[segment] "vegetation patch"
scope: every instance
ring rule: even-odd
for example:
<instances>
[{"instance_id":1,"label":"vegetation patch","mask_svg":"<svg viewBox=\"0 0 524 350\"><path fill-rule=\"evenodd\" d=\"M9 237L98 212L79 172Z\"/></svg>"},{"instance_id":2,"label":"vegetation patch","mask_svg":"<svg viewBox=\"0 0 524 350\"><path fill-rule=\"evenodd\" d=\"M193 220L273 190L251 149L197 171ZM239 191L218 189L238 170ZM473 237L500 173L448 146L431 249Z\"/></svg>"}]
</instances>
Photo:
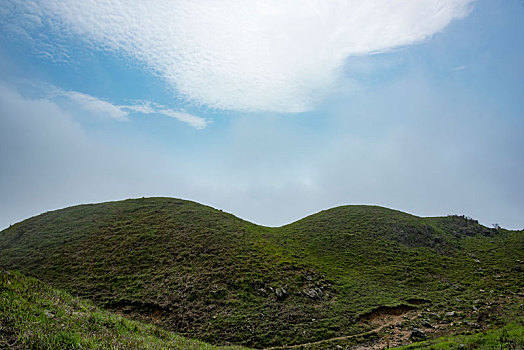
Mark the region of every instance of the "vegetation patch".
<instances>
[{"instance_id":1,"label":"vegetation patch","mask_svg":"<svg viewBox=\"0 0 524 350\"><path fill-rule=\"evenodd\" d=\"M499 328L467 335L458 335L443 337L429 341L415 343L407 346L400 347L397 349L514 349L512 350L524 349L524 318L520 317L519 319L506 325L506 326Z\"/></svg>"}]
</instances>

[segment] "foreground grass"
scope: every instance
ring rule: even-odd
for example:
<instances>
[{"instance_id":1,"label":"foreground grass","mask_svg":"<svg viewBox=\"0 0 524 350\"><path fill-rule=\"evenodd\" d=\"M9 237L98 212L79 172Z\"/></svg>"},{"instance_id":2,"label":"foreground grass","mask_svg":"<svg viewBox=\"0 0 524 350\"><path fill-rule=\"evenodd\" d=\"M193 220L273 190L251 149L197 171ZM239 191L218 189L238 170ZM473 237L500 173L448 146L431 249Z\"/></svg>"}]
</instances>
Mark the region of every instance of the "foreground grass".
<instances>
[{"instance_id":1,"label":"foreground grass","mask_svg":"<svg viewBox=\"0 0 524 350\"><path fill-rule=\"evenodd\" d=\"M217 349L219 348L196 340L190 340L166 331L158 327L127 319L118 315L99 309L89 302L75 298L66 293L50 287L34 278L24 276L19 273L0 270L0 349L126 349Z\"/></svg>"},{"instance_id":2,"label":"foreground grass","mask_svg":"<svg viewBox=\"0 0 524 350\"><path fill-rule=\"evenodd\" d=\"M469 335L460 335L448 337L443 337L429 341L415 343L410 345L397 348L400 349L470 349L524 349L524 317L520 317L520 319L500 328L496 329Z\"/></svg>"}]
</instances>

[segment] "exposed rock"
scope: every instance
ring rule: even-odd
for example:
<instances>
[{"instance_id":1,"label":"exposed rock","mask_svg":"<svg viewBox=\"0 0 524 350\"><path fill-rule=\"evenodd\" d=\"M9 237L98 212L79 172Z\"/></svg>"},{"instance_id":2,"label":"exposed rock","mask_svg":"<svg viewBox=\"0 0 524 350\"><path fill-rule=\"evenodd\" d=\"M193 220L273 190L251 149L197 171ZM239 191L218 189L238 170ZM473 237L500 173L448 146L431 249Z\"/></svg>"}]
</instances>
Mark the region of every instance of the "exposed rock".
<instances>
[{"instance_id":1,"label":"exposed rock","mask_svg":"<svg viewBox=\"0 0 524 350\"><path fill-rule=\"evenodd\" d=\"M433 327L428 321L428 320L423 319L421 323L424 327L430 328L434 328Z\"/></svg>"},{"instance_id":2,"label":"exposed rock","mask_svg":"<svg viewBox=\"0 0 524 350\"><path fill-rule=\"evenodd\" d=\"M455 316L455 312L453 311L449 311L451 312L447 312L446 311L445 316L450 317L451 317Z\"/></svg>"},{"instance_id":3,"label":"exposed rock","mask_svg":"<svg viewBox=\"0 0 524 350\"><path fill-rule=\"evenodd\" d=\"M323 295L323 291L319 288L313 288L311 289L305 289L303 292L305 295L313 299L320 299Z\"/></svg>"},{"instance_id":4,"label":"exposed rock","mask_svg":"<svg viewBox=\"0 0 524 350\"><path fill-rule=\"evenodd\" d=\"M440 319L442 317L438 314L436 313L430 313L429 315L434 318Z\"/></svg>"},{"instance_id":5,"label":"exposed rock","mask_svg":"<svg viewBox=\"0 0 524 350\"><path fill-rule=\"evenodd\" d=\"M463 324L470 327L479 329L480 328L482 327L478 324L473 322L464 321Z\"/></svg>"},{"instance_id":6,"label":"exposed rock","mask_svg":"<svg viewBox=\"0 0 524 350\"><path fill-rule=\"evenodd\" d=\"M414 339L425 339L427 336L425 332L417 328L413 328L411 333L410 337Z\"/></svg>"},{"instance_id":7,"label":"exposed rock","mask_svg":"<svg viewBox=\"0 0 524 350\"><path fill-rule=\"evenodd\" d=\"M277 299L284 299L287 295L287 291L283 288L276 288L275 291L275 293L277 297Z\"/></svg>"}]
</instances>

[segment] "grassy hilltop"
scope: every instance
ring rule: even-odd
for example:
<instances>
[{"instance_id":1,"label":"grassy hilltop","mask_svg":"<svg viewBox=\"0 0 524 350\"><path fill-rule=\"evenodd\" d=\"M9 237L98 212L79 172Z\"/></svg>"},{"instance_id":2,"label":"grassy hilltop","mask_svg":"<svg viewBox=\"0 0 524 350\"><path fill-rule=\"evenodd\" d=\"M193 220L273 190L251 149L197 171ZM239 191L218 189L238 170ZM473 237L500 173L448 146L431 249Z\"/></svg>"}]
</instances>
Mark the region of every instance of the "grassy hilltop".
<instances>
[{"instance_id":1,"label":"grassy hilltop","mask_svg":"<svg viewBox=\"0 0 524 350\"><path fill-rule=\"evenodd\" d=\"M0 266L34 276L76 295L93 300L97 305L215 344L239 344L259 348L293 345L317 349L356 344L394 345L449 334L477 332L521 319L524 282L524 232L482 227L474 220L458 216L423 218L376 206L345 206L323 211L283 227L271 228L255 225L218 210L192 202L169 198L144 198L117 202L78 206L39 215L12 226L0 233ZM413 334L413 327L423 332Z\"/></svg>"}]
</instances>

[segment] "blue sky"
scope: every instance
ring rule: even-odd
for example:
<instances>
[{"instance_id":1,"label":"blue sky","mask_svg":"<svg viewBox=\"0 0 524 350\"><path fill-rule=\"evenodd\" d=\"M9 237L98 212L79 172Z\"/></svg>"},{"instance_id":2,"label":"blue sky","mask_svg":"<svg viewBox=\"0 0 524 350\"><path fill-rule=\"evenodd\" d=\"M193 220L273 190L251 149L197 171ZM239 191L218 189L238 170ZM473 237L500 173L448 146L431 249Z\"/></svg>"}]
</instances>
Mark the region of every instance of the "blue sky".
<instances>
[{"instance_id":1,"label":"blue sky","mask_svg":"<svg viewBox=\"0 0 524 350\"><path fill-rule=\"evenodd\" d=\"M329 207L347 204L377 204L423 216L466 214L488 226L497 223L506 228L524 228L524 3L519 0L499 2L484 0L362 1L179 1L175 3L157 0L144 5L110 1L49 0L33 1L4 0L0 15L0 228L36 214L70 205L145 196L169 196L199 201L260 224L277 226Z\"/></svg>"}]
</instances>

